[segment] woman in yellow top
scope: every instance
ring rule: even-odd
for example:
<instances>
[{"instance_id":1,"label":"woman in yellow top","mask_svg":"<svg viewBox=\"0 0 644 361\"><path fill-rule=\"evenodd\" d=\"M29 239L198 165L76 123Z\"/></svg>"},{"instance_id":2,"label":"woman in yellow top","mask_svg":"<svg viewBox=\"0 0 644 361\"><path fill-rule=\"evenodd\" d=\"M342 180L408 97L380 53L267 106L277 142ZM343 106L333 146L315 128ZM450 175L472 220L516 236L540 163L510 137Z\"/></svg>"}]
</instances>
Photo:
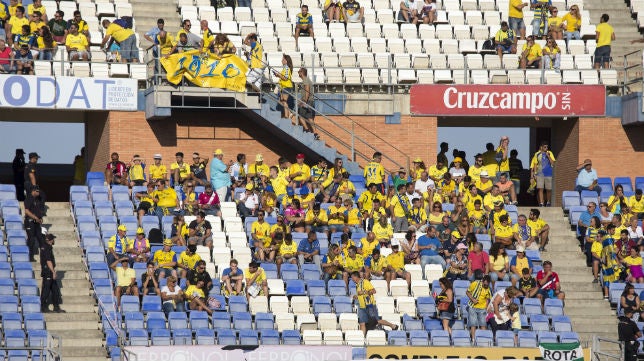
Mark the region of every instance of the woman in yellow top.
<instances>
[{"instance_id":1,"label":"woman in yellow top","mask_svg":"<svg viewBox=\"0 0 644 361\"><path fill-rule=\"evenodd\" d=\"M542 54L542 50L539 44L536 43L533 35L527 37L527 42L523 46L523 47L520 59L520 68L524 69L528 68L540 68Z\"/></svg>"},{"instance_id":2,"label":"woman in yellow top","mask_svg":"<svg viewBox=\"0 0 644 361\"><path fill-rule=\"evenodd\" d=\"M57 48L57 44L54 40L51 32L48 26L41 26L38 31L39 36L36 38L36 42L39 53L38 56L39 60L52 60L53 56L53 49Z\"/></svg>"},{"instance_id":3,"label":"woman in yellow top","mask_svg":"<svg viewBox=\"0 0 644 361\"><path fill-rule=\"evenodd\" d=\"M544 69L559 69L560 67L561 51L557 43L553 37L548 37L546 44L542 50L544 63Z\"/></svg>"},{"instance_id":4,"label":"woman in yellow top","mask_svg":"<svg viewBox=\"0 0 644 361\"><path fill-rule=\"evenodd\" d=\"M342 174L347 173L347 171L343 166L343 162L342 158L335 158L333 166L328 172L328 184L332 184L331 183L334 178L336 174ZM327 186L329 185L324 185Z\"/></svg>"},{"instance_id":5,"label":"woman in yellow top","mask_svg":"<svg viewBox=\"0 0 644 361\"><path fill-rule=\"evenodd\" d=\"M506 281L510 281L510 272L509 259L505 251L505 247L501 244L495 241L492 245L489 251L489 273L491 281L495 282L499 280Z\"/></svg>"},{"instance_id":6,"label":"woman in yellow top","mask_svg":"<svg viewBox=\"0 0 644 361\"><path fill-rule=\"evenodd\" d=\"M294 85L292 79L293 65L292 58L288 55L284 54L282 60L282 68L281 72L273 71L274 75L279 78L279 84L278 84L280 91L279 100L280 104L283 108L282 118L293 118L290 109L294 109L294 97L293 99Z\"/></svg>"},{"instance_id":7,"label":"woman in yellow top","mask_svg":"<svg viewBox=\"0 0 644 361\"><path fill-rule=\"evenodd\" d=\"M568 44L572 39L579 40L581 39L580 35L581 19L581 14L579 9L577 5L573 5L569 10L567 14L563 16L562 23L565 24L564 33Z\"/></svg>"},{"instance_id":8,"label":"woman in yellow top","mask_svg":"<svg viewBox=\"0 0 644 361\"><path fill-rule=\"evenodd\" d=\"M442 203L438 202L434 202L432 206L432 208L429 214L428 215L428 220L430 225L434 225L435 226L441 223L444 216L448 216L449 214L448 212L444 212L442 209Z\"/></svg>"},{"instance_id":9,"label":"woman in yellow top","mask_svg":"<svg viewBox=\"0 0 644 361\"><path fill-rule=\"evenodd\" d=\"M236 54L236 48L225 34L217 34L214 41L210 45L209 49L212 54L219 56L230 54Z\"/></svg>"},{"instance_id":10,"label":"woman in yellow top","mask_svg":"<svg viewBox=\"0 0 644 361\"><path fill-rule=\"evenodd\" d=\"M187 215L195 215L199 211L198 204L198 199L194 190L195 184L191 181L189 181L184 184L183 191L184 193L182 201L184 210Z\"/></svg>"},{"instance_id":11,"label":"woman in yellow top","mask_svg":"<svg viewBox=\"0 0 644 361\"><path fill-rule=\"evenodd\" d=\"M324 11L326 15L326 22L337 22L341 21L343 16L342 5L342 0L326 0L324 7Z\"/></svg>"},{"instance_id":12,"label":"woman in yellow top","mask_svg":"<svg viewBox=\"0 0 644 361\"><path fill-rule=\"evenodd\" d=\"M496 150L497 156L502 153L502 156L497 158L501 158L499 165L499 172L509 172L510 168L509 167L509 137L504 135L500 139L499 145Z\"/></svg>"},{"instance_id":13,"label":"woman in yellow top","mask_svg":"<svg viewBox=\"0 0 644 361\"><path fill-rule=\"evenodd\" d=\"M563 18L558 15L558 9L555 7L551 7L550 11L551 15L548 19L548 34L556 40L559 40L563 39Z\"/></svg>"},{"instance_id":14,"label":"woman in yellow top","mask_svg":"<svg viewBox=\"0 0 644 361\"><path fill-rule=\"evenodd\" d=\"M421 158L415 158L413 162L412 167L410 170L410 174L412 178L413 182L421 178L422 173L427 171L426 167L424 163Z\"/></svg>"},{"instance_id":15,"label":"woman in yellow top","mask_svg":"<svg viewBox=\"0 0 644 361\"><path fill-rule=\"evenodd\" d=\"M628 207L628 198L624 194L623 188L621 184L617 184L614 189L614 194L610 196L607 202L609 211L613 213L613 214L618 213L622 213L622 209Z\"/></svg>"},{"instance_id":16,"label":"woman in yellow top","mask_svg":"<svg viewBox=\"0 0 644 361\"><path fill-rule=\"evenodd\" d=\"M638 252L636 247L632 247L630 251L630 255L624 258L623 262L628 269L628 281L634 283L644 283L644 275L642 271L642 258Z\"/></svg>"}]
</instances>

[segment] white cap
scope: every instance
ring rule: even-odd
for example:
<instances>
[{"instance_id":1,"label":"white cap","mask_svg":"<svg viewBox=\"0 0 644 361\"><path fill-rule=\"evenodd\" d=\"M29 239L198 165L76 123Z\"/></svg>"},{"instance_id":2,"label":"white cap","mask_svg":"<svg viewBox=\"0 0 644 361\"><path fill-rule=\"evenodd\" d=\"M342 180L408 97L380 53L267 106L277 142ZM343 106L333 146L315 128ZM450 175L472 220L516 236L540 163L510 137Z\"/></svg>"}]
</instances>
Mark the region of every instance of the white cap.
<instances>
[{"instance_id":1,"label":"white cap","mask_svg":"<svg viewBox=\"0 0 644 361\"><path fill-rule=\"evenodd\" d=\"M480 176L488 177L489 175L487 171L486 170L482 170L484 171L481 171Z\"/></svg>"},{"instance_id":2,"label":"white cap","mask_svg":"<svg viewBox=\"0 0 644 361\"><path fill-rule=\"evenodd\" d=\"M391 245L392 247L395 246L400 246L400 240L396 238L393 238L391 241Z\"/></svg>"},{"instance_id":3,"label":"white cap","mask_svg":"<svg viewBox=\"0 0 644 361\"><path fill-rule=\"evenodd\" d=\"M153 157L153 159L162 159L162 158L161 154L154 154Z\"/></svg>"}]
</instances>

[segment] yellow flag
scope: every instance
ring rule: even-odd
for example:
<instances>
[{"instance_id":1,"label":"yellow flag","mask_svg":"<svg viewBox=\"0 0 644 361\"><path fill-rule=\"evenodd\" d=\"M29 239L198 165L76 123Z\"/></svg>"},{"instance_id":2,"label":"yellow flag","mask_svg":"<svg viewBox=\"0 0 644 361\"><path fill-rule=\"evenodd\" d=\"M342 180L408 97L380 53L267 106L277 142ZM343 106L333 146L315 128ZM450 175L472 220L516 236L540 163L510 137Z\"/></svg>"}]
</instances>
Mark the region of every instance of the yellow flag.
<instances>
[{"instance_id":1,"label":"yellow flag","mask_svg":"<svg viewBox=\"0 0 644 361\"><path fill-rule=\"evenodd\" d=\"M239 56L231 54L218 57L209 53L201 53L198 49L172 55L167 58L161 58L160 61L167 74L167 80L173 84L179 84L183 77L199 87L218 88L241 92L246 91L246 74L248 70L248 65Z\"/></svg>"}]
</instances>

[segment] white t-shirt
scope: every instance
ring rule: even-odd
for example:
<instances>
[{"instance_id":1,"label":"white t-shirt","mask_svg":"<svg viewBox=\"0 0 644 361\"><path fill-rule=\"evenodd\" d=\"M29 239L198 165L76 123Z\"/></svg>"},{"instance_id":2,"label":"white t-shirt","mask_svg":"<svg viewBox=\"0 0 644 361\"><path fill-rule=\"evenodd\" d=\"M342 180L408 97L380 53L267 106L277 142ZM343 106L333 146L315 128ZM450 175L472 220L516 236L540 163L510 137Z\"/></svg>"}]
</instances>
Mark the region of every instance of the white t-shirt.
<instances>
[{"instance_id":1,"label":"white t-shirt","mask_svg":"<svg viewBox=\"0 0 644 361\"><path fill-rule=\"evenodd\" d=\"M502 318L500 319L495 315L495 320L497 324L501 324L506 322L511 319L509 308L509 303L507 304L504 303L505 289L501 289L496 292L493 296L490 305L493 312L493 303L497 296L501 297L501 301L498 306L499 312ZM509 301L512 302L512 300Z\"/></svg>"},{"instance_id":2,"label":"white t-shirt","mask_svg":"<svg viewBox=\"0 0 644 361\"><path fill-rule=\"evenodd\" d=\"M177 295L182 291L180 287L179 286L175 286L175 290L174 291L170 291L169 287L166 285L167 286L163 286L160 291L162 294L164 293L169 296L173 296ZM171 299L170 300L166 300L162 303L173 302L175 302Z\"/></svg>"},{"instance_id":3,"label":"white t-shirt","mask_svg":"<svg viewBox=\"0 0 644 361\"><path fill-rule=\"evenodd\" d=\"M634 232L631 227L628 227L627 229L629 233L629 238L633 239L637 239L642 238L644 237L642 229L640 226L637 226Z\"/></svg>"},{"instance_id":4,"label":"white t-shirt","mask_svg":"<svg viewBox=\"0 0 644 361\"><path fill-rule=\"evenodd\" d=\"M460 177L464 177L466 174L466 173L465 169L462 168L458 169L454 167L453 167L449 169L449 173L451 174L452 178Z\"/></svg>"},{"instance_id":5,"label":"white t-shirt","mask_svg":"<svg viewBox=\"0 0 644 361\"><path fill-rule=\"evenodd\" d=\"M428 178L427 181L422 181L424 180L418 179L415 183L415 190L417 190L421 192L422 193L427 191L428 187L435 188L435 182L430 178Z\"/></svg>"},{"instance_id":6,"label":"white t-shirt","mask_svg":"<svg viewBox=\"0 0 644 361\"><path fill-rule=\"evenodd\" d=\"M243 196L244 204L249 210L252 210L256 208L259 204L259 199L257 194L255 193L252 194L248 196Z\"/></svg>"}]
</instances>

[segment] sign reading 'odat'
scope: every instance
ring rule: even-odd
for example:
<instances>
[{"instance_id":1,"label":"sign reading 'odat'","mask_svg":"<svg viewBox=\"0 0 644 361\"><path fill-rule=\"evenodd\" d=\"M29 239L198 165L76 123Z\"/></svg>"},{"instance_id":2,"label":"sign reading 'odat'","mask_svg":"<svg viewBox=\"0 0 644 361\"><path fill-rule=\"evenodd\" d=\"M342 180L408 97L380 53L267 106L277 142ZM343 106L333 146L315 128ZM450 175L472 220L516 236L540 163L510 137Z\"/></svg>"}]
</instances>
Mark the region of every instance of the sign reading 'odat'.
<instances>
[{"instance_id":1,"label":"sign reading 'odat'","mask_svg":"<svg viewBox=\"0 0 644 361\"><path fill-rule=\"evenodd\" d=\"M5 75L0 75L0 107L25 108L41 108L97 111L102 110L114 110L133 111L137 110L137 81L132 79L111 79L39 76Z\"/></svg>"}]
</instances>

